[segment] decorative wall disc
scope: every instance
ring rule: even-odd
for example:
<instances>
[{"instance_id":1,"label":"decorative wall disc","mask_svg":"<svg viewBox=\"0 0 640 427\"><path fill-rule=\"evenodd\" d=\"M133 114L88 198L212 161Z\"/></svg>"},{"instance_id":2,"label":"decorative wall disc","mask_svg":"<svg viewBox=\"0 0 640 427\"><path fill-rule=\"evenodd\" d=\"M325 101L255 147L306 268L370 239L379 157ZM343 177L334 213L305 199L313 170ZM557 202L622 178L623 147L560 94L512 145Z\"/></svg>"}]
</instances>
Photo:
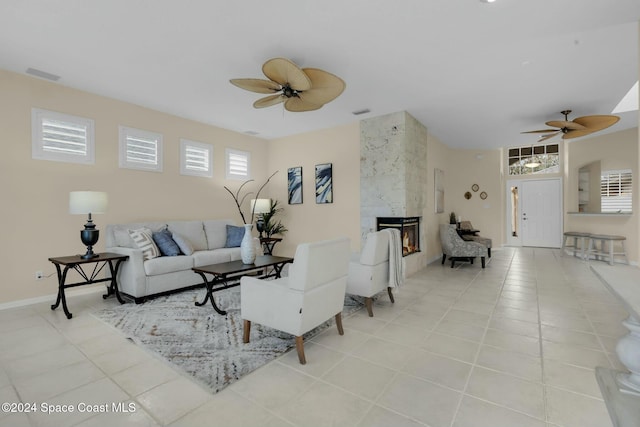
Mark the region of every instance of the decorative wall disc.
<instances>
[{"instance_id":1,"label":"decorative wall disc","mask_svg":"<svg viewBox=\"0 0 640 427\"><path fill-rule=\"evenodd\" d=\"M480 197L483 201L484 200L488 197L487 193L483 191L483 192L480 193Z\"/></svg>"},{"instance_id":2,"label":"decorative wall disc","mask_svg":"<svg viewBox=\"0 0 640 427\"><path fill-rule=\"evenodd\" d=\"M464 195L465 199L467 199L467 200L471 198L472 197L472 193L467 191Z\"/></svg>"},{"instance_id":3,"label":"decorative wall disc","mask_svg":"<svg viewBox=\"0 0 640 427\"><path fill-rule=\"evenodd\" d=\"M477 192L479 190L479 186L477 184L473 184L472 187L471 187L474 192Z\"/></svg>"}]
</instances>

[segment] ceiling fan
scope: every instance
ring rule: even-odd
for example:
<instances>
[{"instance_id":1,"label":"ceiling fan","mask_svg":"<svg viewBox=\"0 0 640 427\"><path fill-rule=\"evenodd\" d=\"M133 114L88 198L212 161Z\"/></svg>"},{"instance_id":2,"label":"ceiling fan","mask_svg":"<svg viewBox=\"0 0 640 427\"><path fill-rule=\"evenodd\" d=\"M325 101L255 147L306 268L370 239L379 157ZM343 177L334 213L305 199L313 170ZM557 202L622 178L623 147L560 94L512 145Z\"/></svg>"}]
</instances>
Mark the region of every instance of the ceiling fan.
<instances>
[{"instance_id":1,"label":"ceiling fan","mask_svg":"<svg viewBox=\"0 0 640 427\"><path fill-rule=\"evenodd\" d=\"M314 68L300 68L293 62L284 58L274 58L265 62L261 69L269 80L248 78L234 79L229 80L233 85L249 91L272 95L258 99L253 105L256 108L264 108L284 102L284 109L293 112L299 112L316 110L339 96L345 89L345 82L337 76L322 70Z\"/></svg>"},{"instance_id":2,"label":"ceiling fan","mask_svg":"<svg viewBox=\"0 0 640 427\"><path fill-rule=\"evenodd\" d=\"M572 110L565 110L560 113L564 115L564 121L549 121L544 124L559 129L547 129L522 132L523 133L543 133L538 142L546 140L555 136L562 132L562 139L570 139L584 136L607 128L619 121L619 117L611 115L595 115L579 117L572 121L568 121L568 116Z\"/></svg>"}]
</instances>

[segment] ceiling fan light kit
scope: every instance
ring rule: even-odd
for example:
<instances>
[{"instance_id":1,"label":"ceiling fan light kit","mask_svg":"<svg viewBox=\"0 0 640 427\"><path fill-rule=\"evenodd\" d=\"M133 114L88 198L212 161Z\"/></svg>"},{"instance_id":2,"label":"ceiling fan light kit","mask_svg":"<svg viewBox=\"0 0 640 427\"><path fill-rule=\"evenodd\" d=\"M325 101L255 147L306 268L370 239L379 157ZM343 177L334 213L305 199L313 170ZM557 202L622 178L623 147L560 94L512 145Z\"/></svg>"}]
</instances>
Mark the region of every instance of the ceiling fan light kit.
<instances>
[{"instance_id":1,"label":"ceiling fan light kit","mask_svg":"<svg viewBox=\"0 0 640 427\"><path fill-rule=\"evenodd\" d=\"M523 134L534 133L539 133L544 134L539 138L538 142L542 142L559 134L562 134L562 139L571 139L581 137L608 128L619 121L619 117L611 115L595 115L579 117L569 122L568 115L573 111L569 110L565 110L560 113L564 115L564 120L560 121L546 121L546 125L558 129L546 129L522 132Z\"/></svg>"},{"instance_id":2,"label":"ceiling fan light kit","mask_svg":"<svg viewBox=\"0 0 640 427\"><path fill-rule=\"evenodd\" d=\"M342 79L326 71L314 68L301 68L291 61L285 58L273 58L263 64L262 71L269 80L249 78L231 79L231 84L246 90L270 95L257 100L252 105L256 108L263 108L282 103L285 109L292 112L300 112L316 110L335 99L344 91L346 84Z\"/></svg>"}]
</instances>

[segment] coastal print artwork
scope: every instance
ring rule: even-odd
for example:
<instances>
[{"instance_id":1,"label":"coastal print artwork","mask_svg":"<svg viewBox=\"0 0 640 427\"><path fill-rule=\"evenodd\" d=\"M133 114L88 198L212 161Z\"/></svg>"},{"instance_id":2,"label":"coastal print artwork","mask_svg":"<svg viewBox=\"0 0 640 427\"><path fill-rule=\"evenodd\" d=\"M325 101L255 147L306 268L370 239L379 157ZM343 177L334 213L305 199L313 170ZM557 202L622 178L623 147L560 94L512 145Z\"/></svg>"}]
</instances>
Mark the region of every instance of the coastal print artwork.
<instances>
[{"instance_id":1,"label":"coastal print artwork","mask_svg":"<svg viewBox=\"0 0 640 427\"><path fill-rule=\"evenodd\" d=\"M316 203L319 204L333 203L332 173L332 163L326 163L324 164L319 164L315 166L315 179L316 199Z\"/></svg>"},{"instance_id":2,"label":"coastal print artwork","mask_svg":"<svg viewBox=\"0 0 640 427\"><path fill-rule=\"evenodd\" d=\"M288 204L303 204L302 181L302 167L293 167L288 169Z\"/></svg>"}]
</instances>

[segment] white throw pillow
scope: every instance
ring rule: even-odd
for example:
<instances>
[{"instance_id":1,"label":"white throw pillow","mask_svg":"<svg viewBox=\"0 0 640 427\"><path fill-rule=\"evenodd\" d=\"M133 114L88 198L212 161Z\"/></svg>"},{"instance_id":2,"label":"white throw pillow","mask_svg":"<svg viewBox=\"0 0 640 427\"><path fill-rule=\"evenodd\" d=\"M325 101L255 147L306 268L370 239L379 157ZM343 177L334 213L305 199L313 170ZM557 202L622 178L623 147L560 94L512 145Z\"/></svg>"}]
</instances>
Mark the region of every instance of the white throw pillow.
<instances>
[{"instance_id":1,"label":"white throw pillow","mask_svg":"<svg viewBox=\"0 0 640 427\"><path fill-rule=\"evenodd\" d=\"M143 228L132 230L128 230L129 234L137 247L137 248L142 250L144 259L147 260L155 258L159 256L160 252L152 238L152 232L149 228Z\"/></svg>"},{"instance_id":2,"label":"white throw pillow","mask_svg":"<svg viewBox=\"0 0 640 427\"><path fill-rule=\"evenodd\" d=\"M171 234L174 241L178 246L179 247L181 252L185 255L192 255L194 251L193 245L192 245L190 241L183 236L175 232Z\"/></svg>"}]
</instances>

